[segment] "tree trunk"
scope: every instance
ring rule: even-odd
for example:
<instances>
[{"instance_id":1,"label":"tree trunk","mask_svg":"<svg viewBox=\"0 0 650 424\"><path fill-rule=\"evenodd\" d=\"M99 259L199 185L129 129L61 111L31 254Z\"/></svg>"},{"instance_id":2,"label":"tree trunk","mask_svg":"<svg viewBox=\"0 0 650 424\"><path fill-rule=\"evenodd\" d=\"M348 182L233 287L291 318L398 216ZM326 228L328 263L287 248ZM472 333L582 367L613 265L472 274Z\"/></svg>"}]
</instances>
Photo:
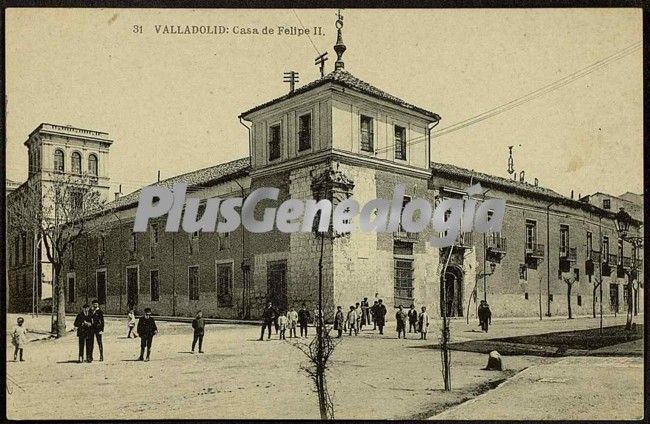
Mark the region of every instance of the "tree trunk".
<instances>
[{"instance_id":1,"label":"tree trunk","mask_svg":"<svg viewBox=\"0 0 650 424\"><path fill-rule=\"evenodd\" d=\"M593 318L596 318L596 293L598 286L596 285L593 286L592 303L592 312Z\"/></svg>"},{"instance_id":2,"label":"tree trunk","mask_svg":"<svg viewBox=\"0 0 650 424\"><path fill-rule=\"evenodd\" d=\"M319 264L318 293L318 301L317 332L317 369L316 382L318 394L320 415L322 420L327 420L327 402L325 390L325 372L323 364L323 330L324 322L323 299L323 266L324 240L325 236L321 232L321 240Z\"/></svg>"},{"instance_id":3,"label":"tree trunk","mask_svg":"<svg viewBox=\"0 0 650 424\"><path fill-rule=\"evenodd\" d=\"M627 307L627 311L626 330L631 330L632 326L633 314L632 289L632 282L628 280L628 283L626 289Z\"/></svg>"},{"instance_id":4,"label":"tree trunk","mask_svg":"<svg viewBox=\"0 0 650 424\"><path fill-rule=\"evenodd\" d=\"M568 310L568 319L572 319L571 299L571 294L572 284L567 284L567 290Z\"/></svg>"},{"instance_id":5,"label":"tree trunk","mask_svg":"<svg viewBox=\"0 0 650 424\"><path fill-rule=\"evenodd\" d=\"M55 276L55 284L58 289L55 298L52 302L56 302L56 325L55 330L57 339L66 335L66 323L65 290L64 283L61 278L61 265L55 265L53 264Z\"/></svg>"}]
</instances>

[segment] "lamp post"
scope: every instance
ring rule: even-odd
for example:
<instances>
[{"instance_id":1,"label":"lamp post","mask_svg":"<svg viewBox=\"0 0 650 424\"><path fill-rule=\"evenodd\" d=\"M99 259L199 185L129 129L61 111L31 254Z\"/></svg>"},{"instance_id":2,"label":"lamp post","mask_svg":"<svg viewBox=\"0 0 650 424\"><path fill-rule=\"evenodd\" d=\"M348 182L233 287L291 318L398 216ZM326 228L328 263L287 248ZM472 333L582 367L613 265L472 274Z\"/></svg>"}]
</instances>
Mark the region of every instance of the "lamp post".
<instances>
[{"instance_id":1,"label":"lamp post","mask_svg":"<svg viewBox=\"0 0 650 424\"><path fill-rule=\"evenodd\" d=\"M490 262L490 272L482 272L477 274L475 287L473 292L473 296L471 296L469 301L467 310L466 319L467 324L469 324L469 310L471 305L471 301L472 297L476 298L478 281L479 279L483 278L483 283L484 301L488 302L487 301L487 282L486 277L494 274L496 267L496 262Z\"/></svg>"},{"instance_id":2,"label":"lamp post","mask_svg":"<svg viewBox=\"0 0 650 424\"><path fill-rule=\"evenodd\" d=\"M633 218L621 207L619 211L615 216L615 223L619 238L623 242L629 242L633 247L633 252L631 265L629 270L625 271L628 277L628 283L626 289L627 304L628 308L627 313L626 330L631 330L633 317L633 296L632 288L633 280L637 275L637 251L642 245L643 241L642 237L630 235L629 230Z\"/></svg>"}]
</instances>

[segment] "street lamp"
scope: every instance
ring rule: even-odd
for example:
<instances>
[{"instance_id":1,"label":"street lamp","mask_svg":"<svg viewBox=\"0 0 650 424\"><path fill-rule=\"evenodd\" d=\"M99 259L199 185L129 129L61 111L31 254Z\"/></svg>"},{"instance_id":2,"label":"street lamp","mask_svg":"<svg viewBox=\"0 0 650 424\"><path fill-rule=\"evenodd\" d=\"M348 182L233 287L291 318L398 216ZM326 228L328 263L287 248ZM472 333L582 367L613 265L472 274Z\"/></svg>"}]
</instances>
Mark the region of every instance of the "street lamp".
<instances>
[{"instance_id":1,"label":"street lamp","mask_svg":"<svg viewBox=\"0 0 650 424\"><path fill-rule=\"evenodd\" d=\"M468 305L466 317L467 321L467 324L469 324L469 315L472 299L473 297L476 303L478 280L481 278L486 277L494 274L496 267L496 263L491 261L489 267L491 272L482 272L476 275L476 283L472 295L469 300ZM486 279L484 278L483 283L484 301L487 301L487 290Z\"/></svg>"},{"instance_id":2,"label":"street lamp","mask_svg":"<svg viewBox=\"0 0 650 424\"><path fill-rule=\"evenodd\" d=\"M615 223L619 238L622 241L626 241L633 246L632 262L629 270L624 272L628 275L628 281L626 293L628 306L626 326L626 330L631 330L633 315L633 301L632 284L634 279L637 278L637 251L642 245L643 240L642 237L629 235L629 230L632 219L631 215L628 213L621 207L619 211L615 216Z\"/></svg>"}]
</instances>

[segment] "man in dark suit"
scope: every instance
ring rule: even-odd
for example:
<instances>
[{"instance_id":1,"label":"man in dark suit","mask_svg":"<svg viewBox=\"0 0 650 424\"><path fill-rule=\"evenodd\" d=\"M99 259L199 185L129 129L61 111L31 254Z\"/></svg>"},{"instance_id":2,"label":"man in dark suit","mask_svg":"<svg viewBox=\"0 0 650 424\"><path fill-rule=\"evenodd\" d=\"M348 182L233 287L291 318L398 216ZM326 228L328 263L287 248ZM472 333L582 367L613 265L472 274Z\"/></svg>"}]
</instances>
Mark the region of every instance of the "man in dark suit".
<instances>
[{"instance_id":1,"label":"man in dark suit","mask_svg":"<svg viewBox=\"0 0 650 424\"><path fill-rule=\"evenodd\" d=\"M84 350L85 348L87 362L92 362L92 347L93 343L92 332L92 321L89 309L90 308L88 304L84 304L81 312L77 315L73 326L76 328L78 340L78 349L79 363L84 363Z\"/></svg>"},{"instance_id":2,"label":"man in dark suit","mask_svg":"<svg viewBox=\"0 0 650 424\"><path fill-rule=\"evenodd\" d=\"M141 361L149 361L152 342L153 336L157 334L158 330L154 319L151 315L151 308L144 308L145 315L138 320L137 331L138 334L141 339L141 344L140 355L138 359ZM147 350L146 360L143 356L144 356L145 346Z\"/></svg>"},{"instance_id":3,"label":"man in dark suit","mask_svg":"<svg viewBox=\"0 0 650 424\"><path fill-rule=\"evenodd\" d=\"M92 305L93 305L92 314L91 312L92 328L91 326L92 331L91 340L96 338L97 344L99 349L100 355L99 361L104 361L103 352L103 346L102 337L104 329L104 316L103 312L100 308L98 300L93 300ZM91 349L89 354L91 361L93 358L93 347L91 342Z\"/></svg>"},{"instance_id":4,"label":"man in dark suit","mask_svg":"<svg viewBox=\"0 0 650 424\"><path fill-rule=\"evenodd\" d=\"M301 337L307 337L308 329L308 325L310 318L310 313L304 302L301 308L298 312L298 320L300 328Z\"/></svg>"},{"instance_id":5,"label":"man in dark suit","mask_svg":"<svg viewBox=\"0 0 650 424\"><path fill-rule=\"evenodd\" d=\"M385 318L387 311L382 299L379 299L378 302L376 310L376 316L375 318L377 326L379 330L379 334L383 334L383 328L385 325Z\"/></svg>"},{"instance_id":6,"label":"man in dark suit","mask_svg":"<svg viewBox=\"0 0 650 424\"><path fill-rule=\"evenodd\" d=\"M259 340L263 340L264 333L266 328L268 327L268 334L267 339L270 339L271 333L271 328L275 321L277 317L277 312L270 301L267 306L264 310L262 316L263 323L261 333Z\"/></svg>"}]
</instances>

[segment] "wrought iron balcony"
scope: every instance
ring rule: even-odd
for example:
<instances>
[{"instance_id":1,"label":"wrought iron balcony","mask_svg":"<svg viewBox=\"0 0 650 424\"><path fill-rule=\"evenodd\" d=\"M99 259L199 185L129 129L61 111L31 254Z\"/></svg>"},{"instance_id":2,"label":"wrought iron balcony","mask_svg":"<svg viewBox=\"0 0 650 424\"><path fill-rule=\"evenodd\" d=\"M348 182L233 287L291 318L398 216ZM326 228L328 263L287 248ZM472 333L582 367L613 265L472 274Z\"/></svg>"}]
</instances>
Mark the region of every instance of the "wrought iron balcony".
<instances>
[{"instance_id":1,"label":"wrought iron balcony","mask_svg":"<svg viewBox=\"0 0 650 424\"><path fill-rule=\"evenodd\" d=\"M575 262L577 259L577 252L575 247L561 247L560 252L560 259L563 260L571 262Z\"/></svg>"},{"instance_id":2,"label":"wrought iron balcony","mask_svg":"<svg viewBox=\"0 0 650 424\"><path fill-rule=\"evenodd\" d=\"M594 263L598 263L601 259L601 255L600 251L596 251L592 250L592 251L588 253L589 255L588 259L592 260Z\"/></svg>"},{"instance_id":3,"label":"wrought iron balcony","mask_svg":"<svg viewBox=\"0 0 650 424\"><path fill-rule=\"evenodd\" d=\"M486 248L494 253L501 253L505 254L507 249L507 241L505 237L502 237L496 234L491 234L486 237L486 243L487 241Z\"/></svg>"},{"instance_id":4,"label":"wrought iron balcony","mask_svg":"<svg viewBox=\"0 0 650 424\"><path fill-rule=\"evenodd\" d=\"M473 233L469 232L464 232L466 233L460 233L455 242L455 247L466 249L468 249L472 248L473 244Z\"/></svg>"},{"instance_id":5,"label":"wrought iron balcony","mask_svg":"<svg viewBox=\"0 0 650 424\"><path fill-rule=\"evenodd\" d=\"M618 256L617 254L613 254L609 253L611 254L607 254L606 260L605 262L611 265L615 265L618 264Z\"/></svg>"},{"instance_id":6,"label":"wrought iron balcony","mask_svg":"<svg viewBox=\"0 0 650 424\"><path fill-rule=\"evenodd\" d=\"M545 255L545 247L543 244L529 243L526 245L525 252L526 256L530 258L541 259L543 259Z\"/></svg>"},{"instance_id":7,"label":"wrought iron balcony","mask_svg":"<svg viewBox=\"0 0 650 424\"><path fill-rule=\"evenodd\" d=\"M410 242L414 242L418 240L419 238L419 233L406 232L406 231L401 230L393 233L393 238L397 240Z\"/></svg>"},{"instance_id":8,"label":"wrought iron balcony","mask_svg":"<svg viewBox=\"0 0 650 424\"><path fill-rule=\"evenodd\" d=\"M632 269L633 265L633 258L625 256L624 255L622 262L622 264L623 268L628 269Z\"/></svg>"}]
</instances>

